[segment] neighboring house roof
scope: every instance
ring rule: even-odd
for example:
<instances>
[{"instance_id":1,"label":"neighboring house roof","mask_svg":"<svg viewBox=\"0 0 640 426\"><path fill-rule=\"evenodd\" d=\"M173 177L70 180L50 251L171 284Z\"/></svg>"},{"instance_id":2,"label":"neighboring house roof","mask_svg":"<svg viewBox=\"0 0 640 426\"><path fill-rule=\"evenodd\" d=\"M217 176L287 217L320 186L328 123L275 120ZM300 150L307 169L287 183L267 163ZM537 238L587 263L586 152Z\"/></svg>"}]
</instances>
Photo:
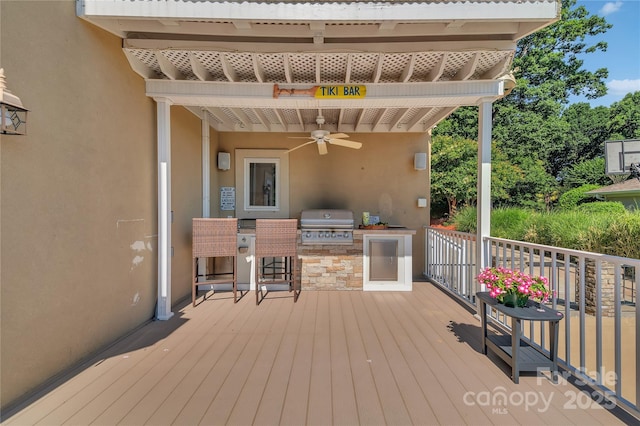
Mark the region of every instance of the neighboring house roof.
<instances>
[{"instance_id":1,"label":"neighboring house roof","mask_svg":"<svg viewBox=\"0 0 640 426\"><path fill-rule=\"evenodd\" d=\"M513 88L516 80L509 73L518 40L559 19L561 8L558 0L433 0L411 1L309 1L115 0L77 0L77 15L123 39L123 50L133 70L147 81L147 96L184 106L219 131L298 132L318 129L316 117L324 116L324 130L343 132L426 132L460 106L497 101ZM366 86L366 96L345 99L301 95L321 86Z\"/></svg>"},{"instance_id":2,"label":"neighboring house roof","mask_svg":"<svg viewBox=\"0 0 640 426\"><path fill-rule=\"evenodd\" d=\"M640 196L640 179L633 178L622 182L610 185L586 192L586 194L595 195L636 195Z\"/></svg>"}]
</instances>

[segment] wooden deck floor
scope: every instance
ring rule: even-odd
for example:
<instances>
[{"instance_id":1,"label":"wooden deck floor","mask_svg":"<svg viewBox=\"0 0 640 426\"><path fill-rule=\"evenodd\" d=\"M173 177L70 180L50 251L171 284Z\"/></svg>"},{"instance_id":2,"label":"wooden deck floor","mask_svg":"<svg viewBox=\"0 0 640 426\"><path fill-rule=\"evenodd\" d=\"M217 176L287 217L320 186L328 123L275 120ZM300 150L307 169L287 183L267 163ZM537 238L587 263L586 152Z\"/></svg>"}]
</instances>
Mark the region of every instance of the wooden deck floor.
<instances>
[{"instance_id":1,"label":"wooden deck floor","mask_svg":"<svg viewBox=\"0 0 640 426\"><path fill-rule=\"evenodd\" d=\"M499 358L480 354L480 324L478 319L430 283L415 283L413 292L355 292L343 291L303 292L295 305L287 292L270 293L258 308L251 293L234 305L228 293L221 293L192 309L191 304L181 307L172 320L152 322L127 337L48 392L36 398L4 420L3 425L90 425L195 424L270 425L343 425L520 424L620 424L630 422L580 395L581 389L562 381L556 386L545 377L523 376L518 386L512 383L506 366Z\"/></svg>"}]
</instances>

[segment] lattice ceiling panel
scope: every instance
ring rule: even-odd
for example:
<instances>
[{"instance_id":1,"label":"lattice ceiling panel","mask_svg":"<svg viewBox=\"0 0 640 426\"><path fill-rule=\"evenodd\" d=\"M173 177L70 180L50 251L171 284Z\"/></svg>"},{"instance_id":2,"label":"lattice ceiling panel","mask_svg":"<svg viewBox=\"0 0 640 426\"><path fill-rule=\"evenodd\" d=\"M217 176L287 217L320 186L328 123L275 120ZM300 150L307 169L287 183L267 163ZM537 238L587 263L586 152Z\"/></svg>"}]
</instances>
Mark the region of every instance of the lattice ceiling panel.
<instances>
[{"instance_id":1,"label":"lattice ceiling panel","mask_svg":"<svg viewBox=\"0 0 640 426\"><path fill-rule=\"evenodd\" d=\"M245 53L229 53L225 54L225 57L237 75L238 79L237 81L248 82L255 82L256 78L253 66L253 61L252 54L244 52Z\"/></svg>"},{"instance_id":2,"label":"lattice ceiling panel","mask_svg":"<svg viewBox=\"0 0 640 426\"><path fill-rule=\"evenodd\" d=\"M196 51L192 53L208 71L214 81L226 81L228 80L225 75L222 67L220 59L220 55L218 52L210 51Z\"/></svg>"},{"instance_id":3,"label":"lattice ceiling panel","mask_svg":"<svg viewBox=\"0 0 640 426\"><path fill-rule=\"evenodd\" d=\"M163 51L158 54L161 54L173 64L184 75L185 79L190 80L196 80L197 78L193 72L192 73L192 69L189 57L189 52L184 51L167 50L169 51Z\"/></svg>"},{"instance_id":4,"label":"lattice ceiling panel","mask_svg":"<svg viewBox=\"0 0 640 426\"><path fill-rule=\"evenodd\" d=\"M441 60L444 53L442 52L426 52L424 53L419 53L415 55L415 60L414 71L409 81L412 82L418 82L429 81L428 77L430 72L438 65Z\"/></svg>"},{"instance_id":5,"label":"lattice ceiling panel","mask_svg":"<svg viewBox=\"0 0 640 426\"><path fill-rule=\"evenodd\" d=\"M281 116L285 121L284 125L289 124L300 124L299 121L297 111L293 109L280 109L279 111ZM314 117L314 121L315 123L315 119Z\"/></svg>"},{"instance_id":6,"label":"lattice ceiling panel","mask_svg":"<svg viewBox=\"0 0 640 426\"><path fill-rule=\"evenodd\" d=\"M283 66L283 54L257 54L258 61L261 66L265 76L266 82L282 82L286 80L286 78Z\"/></svg>"},{"instance_id":7,"label":"lattice ceiling panel","mask_svg":"<svg viewBox=\"0 0 640 426\"><path fill-rule=\"evenodd\" d=\"M291 67L294 82L301 83L308 83L315 84L316 82L315 72L316 66L316 54L297 54L295 55L289 55L289 63Z\"/></svg>"},{"instance_id":8,"label":"lattice ceiling panel","mask_svg":"<svg viewBox=\"0 0 640 426\"><path fill-rule=\"evenodd\" d=\"M380 82L384 83L395 82L399 81L403 71L406 69L410 62L411 58L411 54L385 54L384 59Z\"/></svg>"},{"instance_id":9,"label":"lattice ceiling panel","mask_svg":"<svg viewBox=\"0 0 640 426\"><path fill-rule=\"evenodd\" d=\"M446 64L445 69L440 80L450 80L456 75L459 70L465 66L468 61L473 57L474 52L453 52L448 55Z\"/></svg>"},{"instance_id":10,"label":"lattice ceiling panel","mask_svg":"<svg viewBox=\"0 0 640 426\"><path fill-rule=\"evenodd\" d=\"M376 68L379 54L369 53L364 53L360 54L351 54L351 76L350 81L353 83L363 83L370 82Z\"/></svg>"},{"instance_id":11,"label":"lattice ceiling panel","mask_svg":"<svg viewBox=\"0 0 640 426\"><path fill-rule=\"evenodd\" d=\"M322 81L326 81L328 83L337 84L345 82L348 55L321 55L321 73Z\"/></svg>"},{"instance_id":12,"label":"lattice ceiling panel","mask_svg":"<svg viewBox=\"0 0 640 426\"><path fill-rule=\"evenodd\" d=\"M506 72L510 66L513 51L446 51L446 61L442 64L445 51L388 53L362 52L297 52L281 53L223 52L219 51L174 49L158 50L129 48L127 52L132 62L132 67L148 79L182 79L221 82L232 85L236 83L276 83L282 86L291 83L310 87L320 84L365 84L402 85L405 77L409 76L408 83L429 82L438 75L438 68L443 66L442 75L435 81L449 81L462 69L469 70L470 62L479 54L473 75L464 77L471 80L482 78L491 69L497 78L503 72L495 68L498 63ZM423 131L444 117L447 110L433 108L423 117L425 109L414 107L402 117L403 109L394 107L383 109L365 100L361 108L338 109L334 108L321 111L326 121L326 129L339 132L358 131L410 131ZM224 131L297 131L316 128L317 109L310 109L307 99L299 114L294 108L276 109L276 104L259 110L251 106L251 100L247 99L246 105L211 110L213 126ZM182 74L176 74L171 66L163 64L162 68L157 55L161 55ZM140 64L148 68L146 72Z\"/></svg>"}]
</instances>

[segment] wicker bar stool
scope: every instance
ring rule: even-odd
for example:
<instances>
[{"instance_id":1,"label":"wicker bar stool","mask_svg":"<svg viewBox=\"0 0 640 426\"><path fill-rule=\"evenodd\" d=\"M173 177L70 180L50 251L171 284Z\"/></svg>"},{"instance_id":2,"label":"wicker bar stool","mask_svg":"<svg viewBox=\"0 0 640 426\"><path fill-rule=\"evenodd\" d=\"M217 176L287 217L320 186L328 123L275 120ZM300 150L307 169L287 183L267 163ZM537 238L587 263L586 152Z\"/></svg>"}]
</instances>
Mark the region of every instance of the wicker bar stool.
<instances>
[{"instance_id":1,"label":"wicker bar stool","mask_svg":"<svg viewBox=\"0 0 640 426\"><path fill-rule=\"evenodd\" d=\"M192 224L193 228L192 255L193 259L192 264L192 303L194 307L198 294L198 286L231 283L234 297L234 303L238 301L237 292L237 218L194 218ZM198 270L199 262L204 262L206 270L208 260L219 257L231 257L233 262L232 272L217 273L214 269L210 274L207 270L203 273ZM206 301L206 292L204 298Z\"/></svg>"},{"instance_id":2,"label":"wicker bar stool","mask_svg":"<svg viewBox=\"0 0 640 426\"><path fill-rule=\"evenodd\" d=\"M267 296L263 292L263 288L268 289L269 285L279 285L288 284L288 290L293 293L294 304L296 302L301 290L295 279L297 262L297 219L256 219L255 257L256 283L256 306Z\"/></svg>"}]
</instances>

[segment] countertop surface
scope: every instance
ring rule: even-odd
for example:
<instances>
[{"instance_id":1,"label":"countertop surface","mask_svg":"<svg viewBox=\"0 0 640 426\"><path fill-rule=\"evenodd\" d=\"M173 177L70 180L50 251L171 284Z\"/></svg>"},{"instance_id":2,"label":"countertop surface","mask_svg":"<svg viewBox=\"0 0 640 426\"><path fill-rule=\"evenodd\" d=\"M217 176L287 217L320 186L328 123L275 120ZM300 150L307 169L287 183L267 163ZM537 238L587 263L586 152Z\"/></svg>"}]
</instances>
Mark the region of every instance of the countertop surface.
<instances>
[{"instance_id":1,"label":"countertop surface","mask_svg":"<svg viewBox=\"0 0 640 426\"><path fill-rule=\"evenodd\" d=\"M397 228L393 228L379 229L353 229L354 234L380 234L391 235L395 234L400 235L405 235L409 234L412 235L416 234L416 230L412 229L404 228ZM255 228L242 228L237 232L240 234L249 234L247 235L255 234ZM301 233L300 229L298 229L298 233Z\"/></svg>"}]
</instances>

